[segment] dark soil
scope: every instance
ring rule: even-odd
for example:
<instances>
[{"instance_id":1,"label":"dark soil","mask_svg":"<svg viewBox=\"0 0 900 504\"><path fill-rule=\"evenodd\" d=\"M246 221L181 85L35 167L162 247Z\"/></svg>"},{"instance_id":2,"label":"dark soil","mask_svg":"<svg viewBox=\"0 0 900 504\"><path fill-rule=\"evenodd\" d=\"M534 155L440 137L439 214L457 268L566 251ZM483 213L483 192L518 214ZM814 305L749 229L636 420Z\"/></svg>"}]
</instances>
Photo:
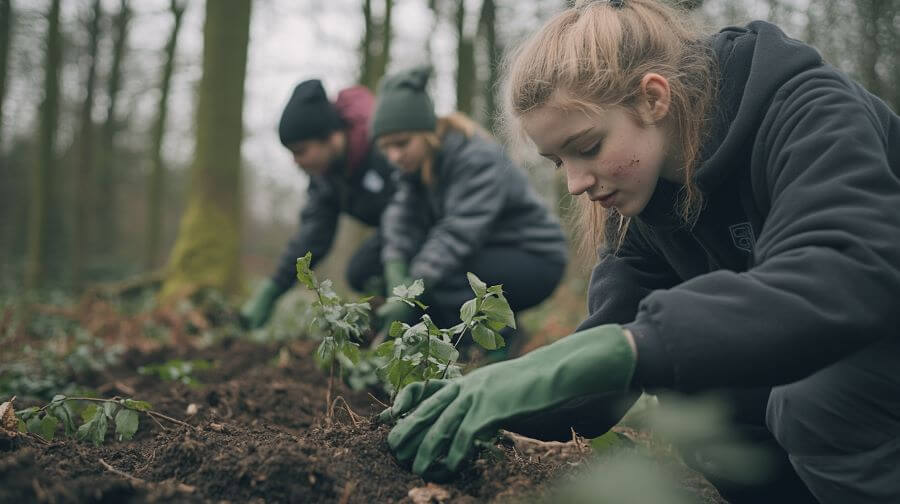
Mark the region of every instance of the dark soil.
<instances>
[{"instance_id":1,"label":"dark soil","mask_svg":"<svg viewBox=\"0 0 900 504\"><path fill-rule=\"evenodd\" d=\"M175 356L173 350L127 354L123 365L94 385L107 396L126 395L150 402L155 410L191 424L191 428L170 423L158 424L143 415L136 439L126 442L109 441L101 447L68 439L47 444L29 436L5 437L0 433L0 502L238 502L357 503L412 502L409 491L431 492L436 502L504 502L544 496L556 477L567 472L587 455L575 444L535 445L525 450L511 440L499 443L500 453L480 455L455 481L435 487L401 467L392 456L385 441L388 427L371 422L371 416L382 408L371 396L338 386L335 394L340 396L331 423L324 418L328 375L316 367L310 355L314 347L309 343L294 343L289 353L276 347L228 340L206 349ZM216 361L216 368L197 375L203 385L189 386L135 373L137 366L175 357ZM695 489L699 502L718 502L708 499L709 487Z\"/></svg>"},{"instance_id":2,"label":"dark soil","mask_svg":"<svg viewBox=\"0 0 900 504\"><path fill-rule=\"evenodd\" d=\"M388 428L369 419L383 407L366 393L352 392L339 384L334 391L338 398L332 423L324 421L328 375L317 368L308 354L314 349L308 344L294 344L289 361L278 363L278 348L237 341L228 341L178 357L170 351L125 355L125 364L106 377L112 381L94 384L111 395L130 395L150 402L155 410L193 425L193 429L165 422L164 429L144 415L136 438L129 442L110 441L99 447L66 439L47 445L32 437L0 437L0 502L153 502L157 501L214 502L337 502L344 503L411 502L408 492L427 483L396 463L385 442ZM442 486L452 502L480 502L501 500L532 494L567 465L567 457L522 457L510 445L501 447L508 459L499 465L491 457L478 459L453 482ZM188 386L134 373L138 365L162 362L173 357L216 361L216 368L197 375L203 385ZM193 403L198 413L188 417L187 410ZM103 462L122 474L113 473Z\"/></svg>"}]
</instances>

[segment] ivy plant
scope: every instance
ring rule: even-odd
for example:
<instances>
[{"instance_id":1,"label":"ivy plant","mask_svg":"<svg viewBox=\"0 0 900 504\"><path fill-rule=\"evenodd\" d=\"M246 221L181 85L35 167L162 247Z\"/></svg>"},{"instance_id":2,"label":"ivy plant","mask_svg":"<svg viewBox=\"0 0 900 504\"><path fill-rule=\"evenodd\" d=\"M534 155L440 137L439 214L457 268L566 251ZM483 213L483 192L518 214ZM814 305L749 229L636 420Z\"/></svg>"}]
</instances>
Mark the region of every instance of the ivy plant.
<instances>
[{"instance_id":1,"label":"ivy plant","mask_svg":"<svg viewBox=\"0 0 900 504\"><path fill-rule=\"evenodd\" d=\"M53 441L59 426L62 426L66 437L90 442L97 446L101 445L106 437L110 422L114 425L115 438L121 441L131 439L139 427L139 414L157 415L168 420L168 418L151 410L152 406L148 402L126 398L105 399L82 397L70 397L63 395L57 395L47 404L40 407L36 406L16 411L19 431L37 434L46 441ZM79 415L75 413L81 402L91 402L88 406L82 409ZM82 423L77 425L79 416Z\"/></svg>"},{"instance_id":2,"label":"ivy plant","mask_svg":"<svg viewBox=\"0 0 900 504\"><path fill-rule=\"evenodd\" d=\"M515 318L504 295L501 285L488 286L473 273L467 273L468 281L475 296L461 306L460 313L461 323L446 329L438 328L427 314L422 316L419 323L412 325L397 321L389 329L389 339L377 347L376 354L388 361L379 371L382 378L389 386L392 396L406 384L436 378L452 378L461 374L457 361L459 357L458 344L468 332L476 344L488 350L502 348L506 344L499 331L506 327L516 328ZM424 292L424 287L420 279L409 286L397 286L388 301L400 301L410 305L423 306L416 298Z\"/></svg>"},{"instance_id":3,"label":"ivy plant","mask_svg":"<svg viewBox=\"0 0 900 504\"><path fill-rule=\"evenodd\" d=\"M332 409L331 400L335 367L342 361L348 361L354 365L360 362L360 351L359 344L362 334L369 326L371 307L368 302L369 298L364 298L356 302L345 302L334 290L331 280L319 281L310 267L312 256L310 252L298 259L296 266L298 280L309 289L316 293L317 299L312 306L312 324L316 325L323 337L316 351L317 360L328 363L330 371L326 401L330 419Z\"/></svg>"}]
</instances>

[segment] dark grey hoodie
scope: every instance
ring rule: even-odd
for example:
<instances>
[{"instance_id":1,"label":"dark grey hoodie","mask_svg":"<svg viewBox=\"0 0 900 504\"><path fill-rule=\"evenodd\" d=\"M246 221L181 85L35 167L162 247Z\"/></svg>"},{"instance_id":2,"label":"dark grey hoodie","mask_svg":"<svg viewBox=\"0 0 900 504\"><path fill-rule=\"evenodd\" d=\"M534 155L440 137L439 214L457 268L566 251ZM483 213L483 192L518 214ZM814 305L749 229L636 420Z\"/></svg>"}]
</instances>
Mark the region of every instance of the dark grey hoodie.
<instances>
[{"instance_id":1,"label":"dark grey hoodie","mask_svg":"<svg viewBox=\"0 0 900 504\"><path fill-rule=\"evenodd\" d=\"M678 188L661 181L645 212L633 220L620 251L602 254L591 278L588 317L581 329L607 323L624 323L635 335L638 348L637 384L690 390L727 386L772 386L800 379L880 338L900 335L900 119L881 101L822 60L815 49L789 38L774 25L757 21L744 28L726 28L712 39L720 70L719 108L703 150L695 181L707 200L696 224L689 230L673 215Z\"/></svg>"},{"instance_id":2,"label":"dark grey hoodie","mask_svg":"<svg viewBox=\"0 0 900 504\"><path fill-rule=\"evenodd\" d=\"M401 260L408 262L411 278L423 278L427 284L436 285L449 275L464 274L463 265L483 248L492 246L515 247L542 257L555 264L566 263L567 255L565 237L557 219L551 215L529 183L525 173L508 158L499 144L474 135L470 139L453 129L442 138L442 144L434 163L435 187L425 187L418 174L401 176L395 193L382 218L383 239L382 261Z\"/></svg>"}]
</instances>

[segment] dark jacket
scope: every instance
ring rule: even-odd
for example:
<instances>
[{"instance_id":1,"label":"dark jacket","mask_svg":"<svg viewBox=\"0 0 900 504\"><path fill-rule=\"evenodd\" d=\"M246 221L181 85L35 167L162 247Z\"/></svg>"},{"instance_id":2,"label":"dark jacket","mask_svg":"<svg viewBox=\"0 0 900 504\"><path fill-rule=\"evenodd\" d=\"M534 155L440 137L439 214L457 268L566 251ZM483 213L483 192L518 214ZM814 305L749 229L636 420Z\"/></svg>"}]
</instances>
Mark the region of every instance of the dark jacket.
<instances>
[{"instance_id":1,"label":"dark jacket","mask_svg":"<svg viewBox=\"0 0 900 504\"><path fill-rule=\"evenodd\" d=\"M393 170L387 161L372 145L368 137L368 125L374 104L374 99L368 90L358 85L341 92L334 104L346 125L348 145L346 156L321 177L311 177L307 193L307 201L300 214L300 228L289 242L272 277L272 281L283 290L290 288L296 281L296 259L312 251L313 265L325 257L331 248L337 227L339 215L345 213L370 226L378 226L383 212L394 191Z\"/></svg>"},{"instance_id":2,"label":"dark jacket","mask_svg":"<svg viewBox=\"0 0 900 504\"><path fill-rule=\"evenodd\" d=\"M638 349L637 382L646 386L664 386L686 390L724 386L772 386L800 379L880 338L900 336L900 119L880 100L824 62L814 49L784 35L776 26L756 21L743 28L726 28L712 39L721 74L718 107L709 139L705 143L695 181L707 200L693 229L680 225L673 213L677 191L672 185L661 181L646 210L632 221L619 252L603 254L593 273L589 295L589 318L581 328L608 323L623 323L634 332Z\"/></svg>"},{"instance_id":3,"label":"dark jacket","mask_svg":"<svg viewBox=\"0 0 900 504\"><path fill-rule=\"evenodd\" d=\"M435 285L448 275L461 272L465 262L485 246L513 246L546 257L548 261L565 262L567 257L565 238L558 222L548 211L529 184L525 173L511 162L497 143L475 136L468 138L458 131L452 130L444 136L434 164L435 184L425 188L418 174L401 177L394 198L384 214L382 261L401 259L408 262L410 277L424 279L427 284Z\"/></svg>"}]
</instances>

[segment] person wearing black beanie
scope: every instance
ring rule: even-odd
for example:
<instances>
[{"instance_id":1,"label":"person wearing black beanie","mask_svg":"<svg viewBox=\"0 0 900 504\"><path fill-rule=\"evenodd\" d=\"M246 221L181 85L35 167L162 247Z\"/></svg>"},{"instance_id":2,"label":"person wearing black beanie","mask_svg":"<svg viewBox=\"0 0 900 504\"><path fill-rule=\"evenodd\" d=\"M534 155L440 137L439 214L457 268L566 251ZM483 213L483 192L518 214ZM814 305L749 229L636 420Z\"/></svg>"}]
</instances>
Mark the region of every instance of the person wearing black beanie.
<instances>
[{"instance_id":1,"label":"person wearing black beanie","mask_svg":"<svg viewBox=\"0 0 900 504\"><path fill-rule=\"evenodd\" d=\"M300 214L300 229L288 243L275 271L242 307L241 320L248 329L260 328L269 320L278 298L296 283L296 259L311 251L314 265L327 255L333 243L340 214L347 214L367 225L378 228L382 213L394 191L391 168L383 156L372 147L368 131L375 99L366 87L356 86L341 91L334 102L330 101L320 80L314 79L302 82L295 87L283 111L278 127L280 141L291 153L297 166L310 177L306 203ZM347 279L350 286L362 292L372 280L382 276L380 257L381 240L380 233L376 233L365 241L351 258L347 268Z\"/></svg>"}]
</instances>

